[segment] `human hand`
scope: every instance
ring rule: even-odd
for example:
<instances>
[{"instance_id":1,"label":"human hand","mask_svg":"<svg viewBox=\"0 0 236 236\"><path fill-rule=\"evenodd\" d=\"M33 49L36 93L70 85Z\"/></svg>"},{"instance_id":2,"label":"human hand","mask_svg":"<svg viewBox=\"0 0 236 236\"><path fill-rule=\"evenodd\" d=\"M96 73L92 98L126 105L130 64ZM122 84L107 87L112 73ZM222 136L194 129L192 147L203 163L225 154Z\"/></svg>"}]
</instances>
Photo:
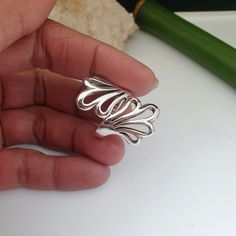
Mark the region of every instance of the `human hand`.
<instances>
[{"instance_id":1,"label":"human hand","mask_svg":"<svg viewBox=\"0 0 236 236\"><path fill-rule=\"evenodd\" d=\"M97 137L95 133L96 127L93 123L93 114L78 111L75 100L80 90L81 83L77 80L93 75L97 75L106 79L119 86L129 90L136 96L144 95L154 88L157 82L152 71L142 64L121 52L109 46L67 28L52 21L46 19L56 0L2 0L0 6L0 97L1 115L0 138L0 190L21 187L43 189L74 190L96 187L105 182L109 175L109 165L115 164L121 160L124 154L124 143L118 136ZM36 144L53 149L73 153L69 156L60 158L46 155L37 151L17 148L8 149L7 147L25 143Z\"/></svg>"}]
</instances>

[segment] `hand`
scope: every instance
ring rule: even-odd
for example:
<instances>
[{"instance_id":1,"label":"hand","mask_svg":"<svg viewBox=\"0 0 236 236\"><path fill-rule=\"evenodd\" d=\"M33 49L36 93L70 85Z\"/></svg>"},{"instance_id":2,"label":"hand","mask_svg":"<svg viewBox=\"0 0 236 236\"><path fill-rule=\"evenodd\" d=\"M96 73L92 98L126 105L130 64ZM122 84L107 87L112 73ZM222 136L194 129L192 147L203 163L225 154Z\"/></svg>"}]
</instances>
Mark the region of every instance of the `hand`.
<instances>
[{"instance_id":1,"label":"hand","mask_svg":"<svg viewBox=\"0 0 236 236\"><path fill-rule=\"evenodd\" d=\"M92 123L93 117L92 113L86 114L78 111L75 101L80 89L81 84L77 80L93 75L97 75L133 92L135 96L144 95L154 88L157 82L152 71L142 64L121 52L109 46L46 19L56 0L1 0L0 9L0 101L1 110L0 146L0 190L21 187L43 189L76 190L97 187L106 181L109 175L109 165L115 164L121 160L124 154L124 143L118 136L109 136L102 138L95 136L96 126ZM8 149L11 145L30 143L74 154L61 158L46 155L37 151L17 148Z\"/></svg>"}]
</instances>

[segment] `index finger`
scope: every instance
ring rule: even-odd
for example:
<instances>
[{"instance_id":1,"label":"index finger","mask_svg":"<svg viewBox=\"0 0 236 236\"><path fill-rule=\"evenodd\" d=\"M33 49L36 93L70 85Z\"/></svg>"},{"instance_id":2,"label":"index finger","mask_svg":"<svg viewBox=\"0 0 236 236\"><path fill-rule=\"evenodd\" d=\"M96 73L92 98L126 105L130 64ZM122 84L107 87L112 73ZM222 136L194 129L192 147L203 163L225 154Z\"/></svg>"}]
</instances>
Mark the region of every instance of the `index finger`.
<instances>
[{"instance_id":1,"label":"index finger","mask_svg":"<svg viewBox=\"0 0 236 236\"><path fill-rule=\"evenodd\" d=\"M152 71L146 66L124 53L94 39L69 29L61 25L49 20L47 20L38 31L18 41L9 48L0 54L0 74L3 73L16 72L37 67L51 70L51 71L70 77L79 79L83 79L89 76L97 75L121 87L130 91L137 96L143 96L157 86L157 81Z\"/></svg>"}]
</instances>

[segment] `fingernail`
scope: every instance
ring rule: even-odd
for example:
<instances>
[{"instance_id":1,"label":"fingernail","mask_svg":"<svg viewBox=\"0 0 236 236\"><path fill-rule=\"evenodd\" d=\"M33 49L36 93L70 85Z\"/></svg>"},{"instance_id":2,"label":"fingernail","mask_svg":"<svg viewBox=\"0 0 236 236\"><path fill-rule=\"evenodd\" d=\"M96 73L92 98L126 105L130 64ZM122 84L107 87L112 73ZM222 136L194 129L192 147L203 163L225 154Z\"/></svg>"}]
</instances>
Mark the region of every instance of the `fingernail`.
<instances>
[{"instance_id":1,"label":"fingernail","mask_svg":"<svg viewBox=\"0 0 236 236\"><path fill-rule=\"evenodd\" d=\"M153 88L154 89L156 89L157 88L159 84L159 80L155 77Z\"/></svg>"}]
</instances>

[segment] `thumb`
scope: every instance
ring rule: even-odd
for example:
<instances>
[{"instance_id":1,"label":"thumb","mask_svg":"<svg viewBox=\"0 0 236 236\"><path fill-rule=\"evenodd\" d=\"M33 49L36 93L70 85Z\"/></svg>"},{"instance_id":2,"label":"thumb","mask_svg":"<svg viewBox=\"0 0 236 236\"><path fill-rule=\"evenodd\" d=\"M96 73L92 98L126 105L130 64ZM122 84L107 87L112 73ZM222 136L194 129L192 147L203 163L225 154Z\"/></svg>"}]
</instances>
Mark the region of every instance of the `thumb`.
<instances>
[{"instance_id":1,"label":"thumb","mask_svg":"<svg viewBox=\"0 0 236 236\"><path fill-rule=\"evenodd\" d=\"M42 24L49 14L55 4L56 0L14 0L1 0L0 9L0 52L6 48L18 39L26 35L31 33L35 30Z\"/></svg>"}]
</instances>

